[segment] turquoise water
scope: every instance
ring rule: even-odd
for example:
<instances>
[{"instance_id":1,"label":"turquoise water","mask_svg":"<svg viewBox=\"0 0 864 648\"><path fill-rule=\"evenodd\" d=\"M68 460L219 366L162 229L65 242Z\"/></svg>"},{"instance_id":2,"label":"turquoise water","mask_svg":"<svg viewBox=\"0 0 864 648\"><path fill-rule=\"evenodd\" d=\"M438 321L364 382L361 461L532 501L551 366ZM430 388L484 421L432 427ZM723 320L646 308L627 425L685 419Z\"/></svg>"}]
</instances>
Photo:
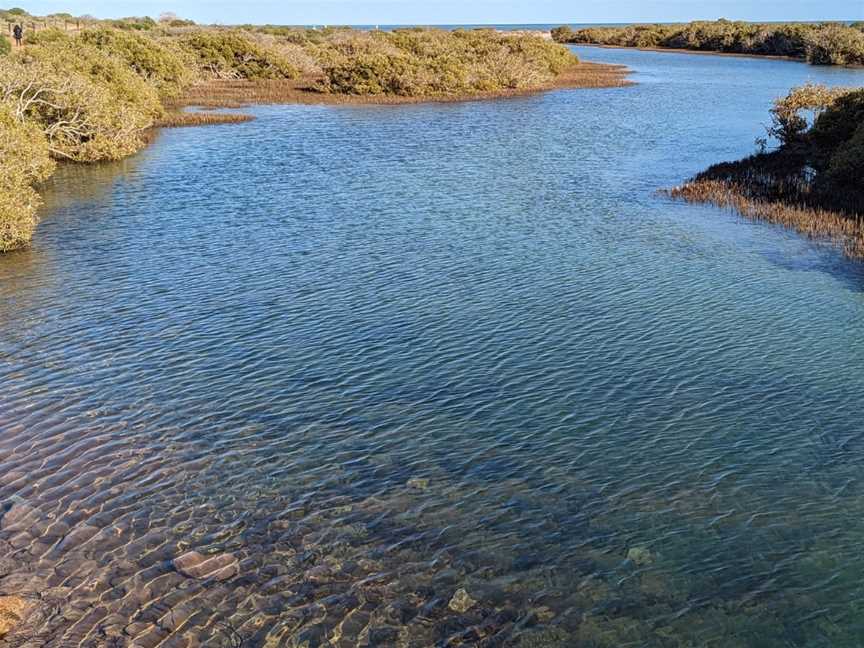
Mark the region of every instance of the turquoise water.
<instances>
[{"instance_id":1,"label":"turquoise water","mask_svg":"<svg viewBox=\"0 0 864 648\"><path fill-rule=\"evenodd\" d=\"M33 596L38 611L0 646L860 646L864 640L864 441L859 404L864 388L864 266L777 227L748 222L720 209L675 203L655 194L715 162L751 153L772 98L807 80L864 85L864 72L776 61L583 48L584 58L630 65L638 86L605 90L570 90L502 101L379 107L255 106L250 124L164 131L141 155L116 165L62 168L46 191L46 207L33 249L0 258L0 564L0 593ZM237 575L200 580L178 573L172 560L190 550L236 558Z\"/></svg>"}]
</instances>

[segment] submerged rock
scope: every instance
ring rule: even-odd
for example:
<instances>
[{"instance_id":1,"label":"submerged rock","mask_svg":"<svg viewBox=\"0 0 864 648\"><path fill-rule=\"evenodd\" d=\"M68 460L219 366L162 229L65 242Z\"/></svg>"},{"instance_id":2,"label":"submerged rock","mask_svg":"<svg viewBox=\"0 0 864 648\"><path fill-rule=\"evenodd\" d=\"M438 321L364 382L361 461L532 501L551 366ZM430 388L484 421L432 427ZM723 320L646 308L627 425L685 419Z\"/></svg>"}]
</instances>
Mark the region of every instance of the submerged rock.
<instances>
[{"instance_id":1,"label":"submerged rock","mask_svg":"<svg viewBox=\"0 0 864 648\"><path fill-rule=\"evenodd\" d=\"M554 611L550 607L546 606L540 606L533 611L533 613L541 623L546 623L552 620L556 615Z\"/></svg>"},{"instance_id":2,"label":"submerged rock","mask_svg":"<svg viewBox=\"0 0 864 648\"><path fill-rule=\"evenodd\" d=\"M429 479L425 478L419 478L415 477L407 480L406 486L410 489L423 491L429 489Z\"/></svg>"},{"instance_id":3,"label":"submerged rock","mask_svg":"<svg viewBox=\"0 0 864 648\"><path fill-rule=\"evenodd\" d=\"M16 626L24 620L33 609L36 604L19 596L0 596L0 639L7 634Z\"/></svg>"},{"instance_id":4,"label":"submerged rock","mask_svg":"<svg viewBox=\"0 0 864 648\"><path fill-rule=\"evenodd\" d=\"M326 564L322 564L310 568L305 573L306 580L312 583L321 584L331 581L336 576L336 571L330 566Z\"/></svg>"},{"instance_id":5,"label":"submerged rock","mask_svg":"<svg viewBox=\"0 0 864 648\"><path fill-rule=\"evenodd\" d=\"M39 511L24 501L18 501L10 507L0 519L0 529L10 533L26 531L42 517Z\"/></svg>"},{"instance_id":6,"label":"submerged rock","mask_svg":"<svg viewBox=\"0 0 864 648\"><path fill-rule=\"evenodd\" d=\"M89 541L100 532L98 528L87 524L83 524L73 528L63 539L59 547L64 552L80 547Z\"/></svg>"},{"instance_id":7,"label":"submerged rock","mask_svg":"<svg viewBox=\"0 0 864 648\"><path fill-rule=\"evenodd\" d=\"M210 579L219 581L228 580L239 573L239 561L233 554L227 553L205 556L196 551L191 551L174 559L173 564L176 570L182 575L199 580Z\"/></svg>"},{"instance_id":8,"label":"submerged rock","mask_svg":"<svg viewBox=\"0 0 864 648\"><path fill-rule=\"evenodd\" d=\"M641 547L633 547L628 550L627 559L633 562L638 567L649 565L654 562L654 555L647 548Z\"/></svg>"},{"instance_id":9,"label":"submerged rock","mask_svg":"<svg viewBox=\"0 0 864 648\"><path fill-rule=\"evenodd\" d=\"M464 588L463 588L456 591L449 603L449 608L454 611L462 614L466 612L476 605L477 601L470 596Z\"/></svg>"}]
</instances>

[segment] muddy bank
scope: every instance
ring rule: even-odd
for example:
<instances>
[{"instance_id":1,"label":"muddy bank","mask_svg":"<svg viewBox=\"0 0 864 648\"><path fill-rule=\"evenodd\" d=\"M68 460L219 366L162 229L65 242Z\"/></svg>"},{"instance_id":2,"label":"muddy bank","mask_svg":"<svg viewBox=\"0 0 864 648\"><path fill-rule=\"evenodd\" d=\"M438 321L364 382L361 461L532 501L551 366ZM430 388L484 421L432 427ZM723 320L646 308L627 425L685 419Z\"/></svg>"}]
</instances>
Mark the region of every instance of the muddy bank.
<instances>
[{"instance_id":1,"label":"muddy bank","mask_svg":"<svg viewBox=\"0 0 864 648\"><path fill-rule=\"evenodd\" d=\"M182 98L172 108L187 106L234 108L252 104L390 105L474 101L530 95L560 89L599 88L625 87L634 84L627 77L631 71L624 66L582 62L560 75L551 83L529 88L476 93L435 96L353 95L321 92L315 89L315 79L310 77L296 80L215 80L189 88Z\"/></svg>"}]
</instances>

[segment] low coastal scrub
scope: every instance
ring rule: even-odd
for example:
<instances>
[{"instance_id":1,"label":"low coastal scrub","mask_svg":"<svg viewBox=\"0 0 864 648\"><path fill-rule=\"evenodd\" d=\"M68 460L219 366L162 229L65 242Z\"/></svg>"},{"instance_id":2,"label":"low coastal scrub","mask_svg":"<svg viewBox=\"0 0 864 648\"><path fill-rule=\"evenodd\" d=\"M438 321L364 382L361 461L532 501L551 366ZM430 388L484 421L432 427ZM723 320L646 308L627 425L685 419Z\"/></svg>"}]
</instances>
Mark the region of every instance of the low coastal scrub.
<instances>
[{"instance_id":1,"label":"low coastal scrub","mask_svg":"<svg viewBox=\"0 0 864 648\"><path fill-rule=\"evenodd\" d=\"M574 30L569 27L559 27L552 31L553 39L563 43L592 44L625 47L686 49L690 50L755 55L771 55L795 58L822 65L864 65L864 25L857 24L850 26L839 23L818 23L759 24L721 19L717 21L700 21L677 25L653 24L618 27L599 27Z\"/></svg>"},{"instance_id":2,"label":"low coastal scrub","mask_svg":"<svg viewBox=\"0 0 864 648\"><path fill-rule=\"evenodd\" d=\"M28 243L37 224L36 212L41 200L32 185L46 179L54 170L54 163L49 154L47 139L36 124L19 121L8 106L0 106L0 159L2 163L2 173L0 177L0 252L10 251Z\"/></svg>"},{"instance_id":3,"label":"low coastal scrub","mask_svg":"<svg viewBox=\"0 0 864 648\"><path fill-rule=\"evenodd\" d=\"M407 29L393 32L364 32L337 31L321 43L313 43L308 47L314 58L320 62L324 75L319 87L324 92L358 95L440 96L490 92L538 87L551 82L566 69L578 65L578 59L567 49L534 35L507 35L490 30L456 31Z\"/></svg>"},{"instance_id":4,"label":"low coastal scrub","mask_svg":"<svg viewBox=\"0 0 864 648\"><path fill-rule=\"evenodd\" d=\"M788 96L775 101L769 133L780 141L779 149L769 152L761 152L744 160L715 165L669 193L673 196L692 202L708 202L735 209L746 217L782 224L812 237L832 240L839 244L850 257L864 258L864 121L864 89L830 89L815 84L794 89Z\"/></svg>"},{"instance_id":5,"label":"low coastal scrub","mask_svg":"<svg viewBox=\"0 0 864 648\"><path fill-rule=\"evenodd\" d=\"M42 46L31 46L0 64L0 103L10 106L17 120L39 126L47 138L52 155L56 158L84 162L119 159L136 151L144 143L141 135L163 111L157 92L119 59L81 42L59 41Z\"/></svg>"},{"instance_id":6,"label":"low coastal scrub","mask_svg":"<svg viewBox=\"0 0 864 648\"><path fill-rule=\"evenodd\" d=\"M231 123L248 120L248 116L181 112L179 108L201 99L201 105L226 104L236 101L310 101L325 98L389 100L459 99L548 88L566 72L569 86L623 85L623 69L582 64L567 48L531 33L500 33L493 30L454 31L410 29L387 32L362 32L344 28L317 30L272 27L240 29L204 28L173 17L157 23L149 19L86 22L84 29L47 28L27 34L26 47L6 52L0 59L0 139L4 142L0 251L26 245L35 226L38 197L33 187L50 175L54 160L93 162L119 159L134 153L148 142L147 131L155 126L177 126Z\"/></svg>"},{"instance_id":7,"label":"low coastal scrub","mask_svg":"<svg viewBox=\"0 0 864 648\"><path fill-rule=\"evenodd\" d=\"M208 30L199 29L191 31L180 36L179 45L194 58L199 69L212 77L223 79L290 79L298 76L300 72L274 49L262 45L240 32L234 31Z\"/></svg>"},{"instance_id":8,"label":"low coastal scrub","mask_svg":"<svg viewBox=\"0 0 864 648\"><path fill-rule=\"evenodd\" d=\"M196 80L193 56L167 39L159 39L136 33L107 28L98 28L81 32L80 41L119 58L130 68L147 82L155 87L162 96L169 97L177 96L184 88Z\"/></svg>"}]
</instances>

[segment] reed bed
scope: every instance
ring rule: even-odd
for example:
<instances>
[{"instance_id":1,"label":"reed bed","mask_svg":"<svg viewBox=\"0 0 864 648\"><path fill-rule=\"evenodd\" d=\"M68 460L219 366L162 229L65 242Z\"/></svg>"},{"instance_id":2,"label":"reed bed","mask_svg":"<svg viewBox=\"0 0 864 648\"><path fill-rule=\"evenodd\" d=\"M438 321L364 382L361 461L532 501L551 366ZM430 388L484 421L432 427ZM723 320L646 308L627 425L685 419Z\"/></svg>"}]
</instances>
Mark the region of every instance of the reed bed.
<instances>
[{"instance_id":1,"label":"reed bed","mask_svg":"<svg viewBox=\"0 0 864 648\"><path fill-rule=\"evenodd\" d=\"M734 210L745 218L782 225L814 240L828 241L836 245L850 258L864 260L864 217L860 214L852 214L826 209L803 203L797 204L781 200L755 197L753 190L738 183L716 179L697 178L665 192L669 196L691 203L709 203Z\"/></svg>"},{"instance_id":2,"label":"reed bed","mask_svg":"<svg viewBox=\"0 0 864 648\"><path fill-rule=\"evenodd\" d=\"M171 112L155 122L154 126L158 128L163 127L171 128L243 123L255 120L254 116L244 114L228 113L198 112Z\"/></svg>"},{"instance_id":3,"label":"reed bed","mask_svg":"<svg viewBox=\"0 0 864 648\"><path fill-rule=\"evenodd\" d=\"M768 139L762 141L762 151L745 159L713 165L682 185L666 192L669 196L695 203L710 203L734 210L747 218L783 225L811 238L834 242L851 258L864 259L864 166L864 89L835 89L808 84L791 90L789 94L776 100L771 111L772 123L767 129L768 136L780 142L780 147L770 152L766 151Z\"/></svg>"}]
</instances>

